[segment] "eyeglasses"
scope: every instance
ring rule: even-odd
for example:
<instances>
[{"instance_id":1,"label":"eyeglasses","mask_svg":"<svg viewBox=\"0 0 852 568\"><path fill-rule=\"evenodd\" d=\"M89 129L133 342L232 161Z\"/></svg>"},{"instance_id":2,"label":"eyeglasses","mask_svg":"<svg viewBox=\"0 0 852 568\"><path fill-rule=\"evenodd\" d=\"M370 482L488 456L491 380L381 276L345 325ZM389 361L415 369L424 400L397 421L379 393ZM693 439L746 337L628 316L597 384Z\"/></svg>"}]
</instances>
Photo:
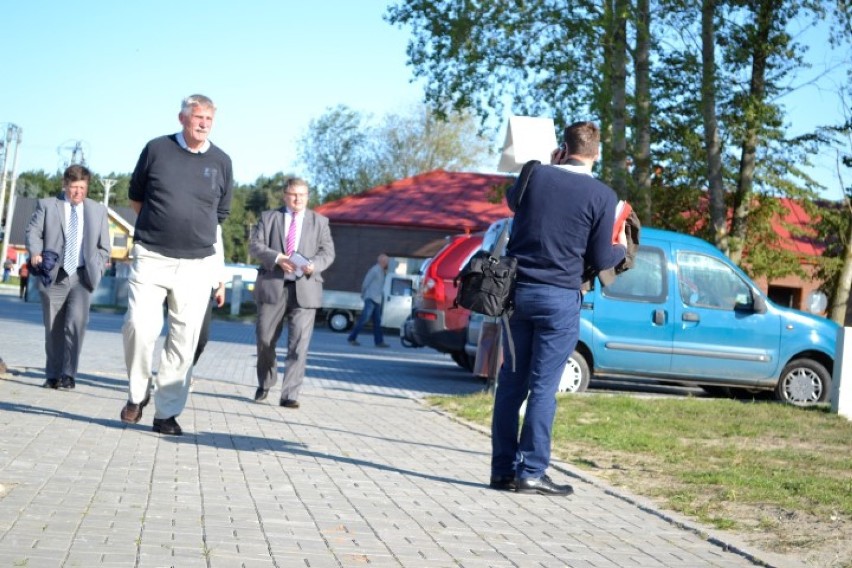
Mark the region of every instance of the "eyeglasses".
<instances>
[{"instance_id":1,"label":"eyeglasses","mask_svg":"<svg viewBox=\"0 0 852 568\"><path fill-rule=\"evenodd\" d=\"M309 194L305 193L284 192L285 195L290 197L297 198L307 198Z\"/></svg>"}]
</instances>

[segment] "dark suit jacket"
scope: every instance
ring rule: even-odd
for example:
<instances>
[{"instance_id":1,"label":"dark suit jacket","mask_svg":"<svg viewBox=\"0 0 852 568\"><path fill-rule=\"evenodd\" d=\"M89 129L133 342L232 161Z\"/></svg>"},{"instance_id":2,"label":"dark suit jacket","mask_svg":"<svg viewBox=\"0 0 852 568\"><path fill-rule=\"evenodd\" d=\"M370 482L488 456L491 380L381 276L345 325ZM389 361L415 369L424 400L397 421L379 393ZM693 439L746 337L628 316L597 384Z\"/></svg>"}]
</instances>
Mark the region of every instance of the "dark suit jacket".
<instances>
[{"instance_id":1,"label":"dark suit jacket","mask_svg":"<svg viewBox=\"0 0 852 568\"><path fill-rule=\"evenodd\" d=\"M57 197L39 199L37 207L26 228L26 247L31 259L47 250L52 250L59 254L59 258L50 272L51 282L55 282L64 259L65 236L66 224L64 207L65 201ZM84 232L81 244L82 255L85 265L83 285L92 292L97 287L110 257L111 247L107 210L105 206L86 197L83 203L84 207Z\"/></svg>"},{"instance_id":2,"label":"dark suit jacket","mask_svg":"<svg viewBox=\"0 0 852 568\"><path fill-rule=\"evenodd\" d=\"M284 287L285 272L275 263L276 257L286 249L285 219L286 207L273 210L264 211L253 231L250 244L251 255L260 260L261 265L254 289L255 300L259 303L275 304L280 300ZM296 280L296 294L298 305L303 308L319 308L322 304L322 272L331 265L335 257L334 245L331 235L327 218L311 210L306 210L300 235L298 251L313 262L314 270L312 274L303 276Z\"/></svg>"}]
</instances>

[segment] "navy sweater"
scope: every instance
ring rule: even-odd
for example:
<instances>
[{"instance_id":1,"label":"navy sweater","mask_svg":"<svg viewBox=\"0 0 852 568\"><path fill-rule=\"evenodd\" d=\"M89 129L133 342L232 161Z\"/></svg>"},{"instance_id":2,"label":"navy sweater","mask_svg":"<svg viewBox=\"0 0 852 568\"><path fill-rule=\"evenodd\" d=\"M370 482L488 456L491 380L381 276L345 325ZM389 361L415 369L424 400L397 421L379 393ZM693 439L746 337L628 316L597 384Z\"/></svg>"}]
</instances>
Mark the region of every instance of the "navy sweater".
<instances>
[{"instance_id":1,"label":"navy sweater","mask_svg":"<svg viewBox=\"0 0 852 568\"><path fill-rule=\"evenodd\" d=\"M515 214L511 236L506 252L518 259L518 281L549 284L570 289L580 289L584 268L589 267L599 271L616 266L625 256L625 247L611 244L617 196L612 189L589 175L571 172L556 166L536 166L531 175L523 199ZM508 191L507 201L514 202L517 184Z\"/></svg>"},{"instance_id":2,"label":"navy sweater","mask_svg":"<svg viewBox=\"0 0 852 568\"><path fill-rule=\"evenodd\" d=\"M225 152L213 145L205 153L192 153L180 147L174 134L151 140L142 151L130 181L129 198L143 203L135 227L134 240L143 244L147 249L172 258L203 258L214 254L213 246L216 239L216 226L229 216L233 181L231 160Z\"/></svg>"}]
</instances>

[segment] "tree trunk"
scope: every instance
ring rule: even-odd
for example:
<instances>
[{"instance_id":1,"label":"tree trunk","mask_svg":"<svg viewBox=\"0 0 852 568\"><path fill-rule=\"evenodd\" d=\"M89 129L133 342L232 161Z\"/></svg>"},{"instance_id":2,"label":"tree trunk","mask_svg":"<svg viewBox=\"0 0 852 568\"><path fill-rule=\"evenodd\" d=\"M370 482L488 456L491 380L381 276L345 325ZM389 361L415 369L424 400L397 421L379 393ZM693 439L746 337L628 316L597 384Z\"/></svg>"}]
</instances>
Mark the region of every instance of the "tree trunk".
<instances>
[{"instance_id":1,"label":"tree trunk","mask_svg":"<svg viewBox=\"0 0 852 568\"><path fill-rule=\"evenodd\" d=\"M757 146L759 139L758 131L761 123L761 109L765 95L765 80L770 32L774 16L783 0L760 0L756 14L756 36L752 46L752 69L749 96L745 103L745 129L742 145L738 185L735 197L735 205L729 247L729 256L735 263L740 264L747 233L747 223L751 205Z\"/></svg>"},{"instance_id":2,"label":"tree trunk","mask_svg":"<svg viewBox=\"0 0 852 568\"><path fill-rule=\"evenodd\" d=\"M653 203L651 191L651 104L650 81L650 0L636 0L636 44L634 58L635 90L634 141L634 159L635 204L642 223L650 223L653 215Z\"/></svg>"},{"instance_id":3,"label":"tree trunk","mask_svg":"<svg viewBox=\"0 0 852 568\"><path fill-rule=\"evenodd\" d=\"M711 221L713 228L714 244L725 254L729 254L728 245L727 208L725 203L724 186L719 132L716 111L716 74L715 51L715 29L714 20L716 5L716 0L702 0L702 82L701 99L704 127L704 139Z\"/></svg>"},{"instance_id":4,"label":"tree trunk","mask_svg":"<svg viewBox=\"0 0 852 568\"><path fill-rule=\"evenodd\" d=\"M842 326L846 325L846 317L849 312L849 307L850 289L852 289L852 224L851 222L849 230L846 240L843 265L836 290L831 304L829 314L831 319Z\"/></svg>"},{"instance_id":5,"label":"tree trunk","mask_svg":"<svg viewBox=\"0 0 852 568\"><path fill-rule=\"evenodd\" d=\"M626 34L629 5L628 0L615 0L612 21L612 31L610 39L612 45L611 74L611 87L612 101L611 105L612 127L612 149L610 173L612 187L620 197L628 197L627 180L628 176L627 159L626 118L627 39Z\"/></svg>"}]
</instances>

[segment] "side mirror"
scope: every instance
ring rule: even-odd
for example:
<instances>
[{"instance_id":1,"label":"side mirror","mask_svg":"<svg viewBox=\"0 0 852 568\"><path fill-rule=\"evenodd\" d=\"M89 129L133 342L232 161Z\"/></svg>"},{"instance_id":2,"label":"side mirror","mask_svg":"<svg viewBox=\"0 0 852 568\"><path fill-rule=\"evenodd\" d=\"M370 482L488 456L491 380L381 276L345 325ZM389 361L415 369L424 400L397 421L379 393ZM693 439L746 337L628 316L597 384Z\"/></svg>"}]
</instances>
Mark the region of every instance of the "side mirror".
<instances>
[{"instance_id":1,"label":"side mirror","mask_svg":"<svg viewBox=\"0 0 852 568\"><path fill-rule=\"evenodd\" d=\"M734 311L738 312L761 313L765 313L767 310L765 299L759 294L752 293L749 302L738 301L734 307Z\"/></svg>"}]
</instances>

